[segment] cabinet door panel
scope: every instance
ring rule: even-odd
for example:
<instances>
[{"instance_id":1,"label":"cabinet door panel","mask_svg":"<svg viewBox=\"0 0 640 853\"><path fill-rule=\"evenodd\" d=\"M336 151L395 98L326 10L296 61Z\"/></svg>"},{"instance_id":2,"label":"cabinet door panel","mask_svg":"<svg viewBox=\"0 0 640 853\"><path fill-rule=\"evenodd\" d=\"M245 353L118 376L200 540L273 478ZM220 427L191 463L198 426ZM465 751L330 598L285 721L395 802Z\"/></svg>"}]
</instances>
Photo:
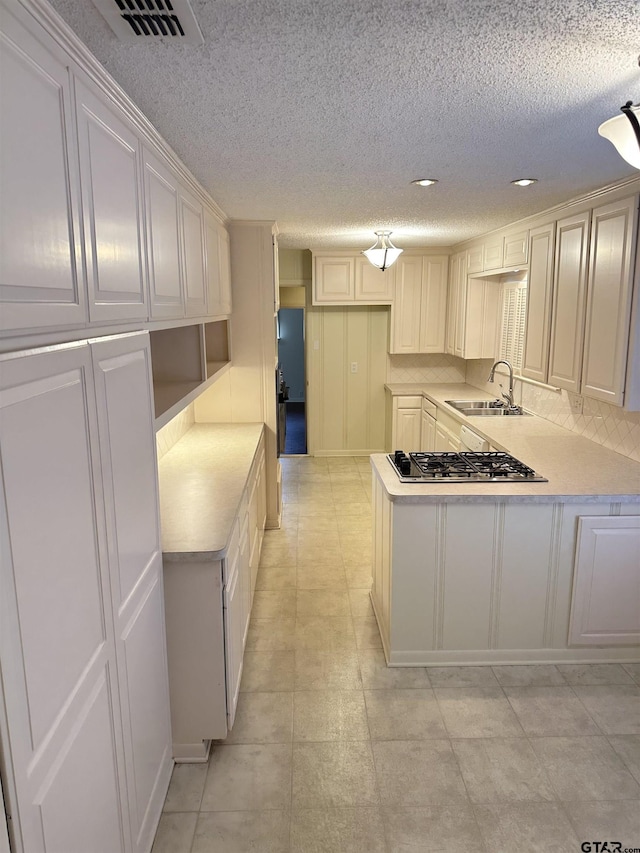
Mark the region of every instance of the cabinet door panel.
<instances>
[{"instance_id":1,"label":"cabinet door panel","mask_svg":"<svg viewBox=\"0 0 640 853\"><path fill-rule=\"evenodd\" d=\"M622 405L623 400L633 280L634 240L637 218L637 196L595 209L592 215L587 312L581 393L613 404Z\"/></svg>"},{"instance_id":2,"label":"cabinet door panel","mask_svg":"<svg viewBox=\"0 0 640 853\"><path fill-rule=\"evenodd\" d=\"M421 442L421 408L410 409L399 408L396 410L394 434L393 450L401 449L406 452L419 450Z\"/></svg>"},{"instance_id":3,"label":"cabinet door panel","mask_svg":"<svg viewBox=\"0 0 640 853\"><path fill-rule=\"evenodd\" d=\"M393 286L395 279L395 266L383 271L375 267L365 257L357 257L355 261L355 300L364 304L388 303L392 302Z\"/></svg>"},{"instance_id":4,"label":"cabinet door panel","mask_svg":"<svg viewBox=\"0 0 640 853\"><path fill-rule=\"evenodd\" d=\"M49 52L18 23L7 10L3 10L0 44L0 112L2 124L2 141L0 163L0 195L4 212L0 234L0 327L5 331L40 327L82 325L86 318L86 298L81 272L78 162L71 122L72 111L69 70L53 52Z\"/></svg>"},{"instance_id":5,"label":"cabinet door panel","mask_svg":"<svg viewBox=\"0 0 640 853\"><path fill-rule=\"evenodd\" d=\"M444 353L445 346L448 264L448 256L425 256L423 262L422 295L420 317L420 341L419 348L421 353Z\"/></svg>"},{"instance_id":6,"label":"cabinet door panel","mask_svg":"<svg viewBox=\"0 0 640 853\"><path fill-rule=\"evenodd\" d=\"M590 214L586 213L557 222L551 342L549 376L549 383L574 392L579 392L584 333L589 221Z\"/></svg>"},{"instance_id":7,"label":"cabinet door panel","mask_svg":"<svg viewBox=\"0 0 640 853\"><path fill-rule=\"evenodd\" d=\"M504 251L503 262L505 267L511 267L515 265L527 263L529 243L529 231L524 231L518 233L509 235L504 238Z\"/></svg>"},{"instance_id":8,"label":"cabinet door panel","mask_svg":"<svg viewBox=\"0 0 640 853\"><path fill-rule=\"evenodd\" d=\"M420 342L420 313L422 290L423 259L419 256L400 257L396 263L396 273L395 294L392 309L392 340L391 353L412 353L419 352Z\"/></svg>"},{"instance_id":9,"label":"cabinet door panel","mask_svg":"<svg viewBox=\"0 0 640 853\"><path fill-rule=\"evenodd\" d=\"M484 271L503 268L503 236L497 236L499 237L489 238L485 244L484 249Z\"/></svg>"},{"instance_id":10,"label":"cabinet door panel","mask_svg":"<svg viewBox=\"0 0 640 853\"><path fill-rule=\"evenodd\" d=\"M229 244L228 235L225 228L215 220L209 212L205 210L205 241L207 285L208 290L207 313L212 316L227 315L231 313L231 294L229 260Z\"/></svg>"},{"instance_id":11,"label":"cabinet door panel","mask_svg":"<svg viewBox=\"0 0 640 853\"><path fill-rule=\"evenodd\" d=\"M527 311L523 367L522 371L523 375L543 383L547 381L548 373L554 252L555 240L555 222L530 231L530 259L527 292Z\"/></svg>"},{"instance_id":12,"label":"cabinet door panel","mask_svg":"<svg viewBox=\"0 0 640 853\"><path fill-rule=\"evenodd\" d=\"M184 314L183 290L179 251L178 207L178 178L156 157L144 149L144 175L150 302L150 312L153 319L163 319L182 318Z\"/></svg>"},{"instance_id":13,"label":"cabinet door panel","mask_svg":"<svg viewBox=\"0 0 640 853\"><path fill-rule=\"evenodd\" d=\"M588 645L635 643L640 641L640 545L640 516L615 517L607 516L579 517L569 636L569 643Z\"/></svg>"},{"instance_id":14,"label":"cabinet door panel","mask_svg":"<svg viewBox=\"0 0 640 853\"><path fill-rule=\"evenodd\" d=\"M132 129L80 82L76 80L76 99L87 268L90 298L90 319L96 322L147 318L147 310L141 246L141 215L138 149L140 144Z\"/></svg>"},{"instance_id":15,"label":"cabinet door panel","mask_svg":"<svg viewBox=\"0 0 640 853\"><path fill-rule=\"evenodd\" d=\"M108 544L120 697L126 724L124 731L127 761L127 790L135 850L146 851L152 843L156 820L161 810L171 768L170 744L171 740L162 583L154 425L148 333L119 337L91 344L98 402L102 467L109 476L105 478Z\"/></svg>"},{"instance_id":16,"label":"cabinet door panel","mask_svg":"<svg viewBox=\"0 0 640 853\"><path fill-rule=\"evenodd\" d=\"M202 316L206 314L206 297L204 255L204 217L202 205L189 193L181 187L180 192L180 215L182 244L183 274L186 304L186 315L190 317L195 316Z\"/></svg>"},{"instance_id":17,"label":"cabinet door panel","mask_svg":"<svg viewBox=\"0 0 640 853\"><path fill-rule=\"evenodd\" d=\"M316 257L315 261L314 304L349 302L354 300L355 288L355 259L349 258Z\"/></svg>"},{"instance_id":18,"label":"cabinet door panel","mask_svg":"<svg viewBox=\"0 0 640 853\"><path fill-rule=\"evenodd\" d=\"M109 596L102 506L93 383L89 347L83 346L9 359L2 363L0 397L0 447L3 487L0 494L0 658L16 804L16 828L25 850L103 851L107 853L127 849L120 809L125 807L118 780L124 768L120 714L111 712L111 703L119 701L112 619L103 609Z\"/></svg>"}]
</instances>

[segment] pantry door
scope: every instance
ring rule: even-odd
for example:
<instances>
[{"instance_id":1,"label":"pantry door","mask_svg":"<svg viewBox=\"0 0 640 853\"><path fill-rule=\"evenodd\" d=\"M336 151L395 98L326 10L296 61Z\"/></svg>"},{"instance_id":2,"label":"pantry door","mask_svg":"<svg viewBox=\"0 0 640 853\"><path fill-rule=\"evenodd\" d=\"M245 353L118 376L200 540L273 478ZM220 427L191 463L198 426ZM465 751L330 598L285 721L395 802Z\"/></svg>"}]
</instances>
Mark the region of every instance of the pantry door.
<instances>
[{"instance_id":1,"label":"pantry door","mask_svg":"<svg viewBox=\"0 0 640 853\"><path fill-rule=\"evenodd\" d=\"M103 475L112 606L126 766L128 809L134 851L150 851L172 770L170 719L158 502L157 471L150 361L149 335L145 332L119 336L91 343L95 376L101 461Z\"/></svg>"},{"instance_id":2,"label":"pantry door","mask_svg":"<svg viewBox=\"0 0 640 853\"><path fill-rule=\"evenodd\" d=\"M62 851L66 853L129 853L128 828L122 818L124 811L122 727L119 712L113 622L108 616L109 591L93 374L89 345L69 345L52 351L0 358L0 645L2 753L7 766L7 796L18 848L31 853Z\"/></svg>"}]
</instances>

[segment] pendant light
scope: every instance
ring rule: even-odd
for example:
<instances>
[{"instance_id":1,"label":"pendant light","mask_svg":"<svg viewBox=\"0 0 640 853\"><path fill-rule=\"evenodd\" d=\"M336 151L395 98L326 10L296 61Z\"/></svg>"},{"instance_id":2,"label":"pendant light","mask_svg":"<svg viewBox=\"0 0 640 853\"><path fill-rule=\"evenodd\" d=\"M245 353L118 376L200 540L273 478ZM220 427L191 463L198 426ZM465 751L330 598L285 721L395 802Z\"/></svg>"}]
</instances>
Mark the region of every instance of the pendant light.
<instances>
[{"instance_id":1,"label":"pendant light","mask_svg":"<svg viewBox=\"0 0 640 853\"><path fill-rule=\"evenodd\" d=\"M370 248L362 252L372 265L384 271L395 262L403 250L395 247L391 242L390 237L391 232L384 230L374 231L377 238L376 243Z\"/></svg>"},{"instance_id":2,"label":"pendant light","mask_svg":"<svg viewBox=\"0 0 640 853\"><path fill-rule=\"evenodd\" d=\"M621 108L622 114L605 121L598 129L599 134L608 139L614 145L618 152L628 163L640 170L640 124L638 118L640 114L640 105L633 105L630 100Z\"/></svg>"},{"instance_id":3,"label":"pendant light","mask_svg":"<svg viewBox=\"0 0 640 853\"><path fill-rule=\"evenodd\" d=\"M635 105L629 100L621 109L622 114L603 122L598 129L598 133L612 143L624 160L637 169L640 169L640 104ZM640 67L640 57L638 57L638 64Z\"/></svg>"}]
</instances>

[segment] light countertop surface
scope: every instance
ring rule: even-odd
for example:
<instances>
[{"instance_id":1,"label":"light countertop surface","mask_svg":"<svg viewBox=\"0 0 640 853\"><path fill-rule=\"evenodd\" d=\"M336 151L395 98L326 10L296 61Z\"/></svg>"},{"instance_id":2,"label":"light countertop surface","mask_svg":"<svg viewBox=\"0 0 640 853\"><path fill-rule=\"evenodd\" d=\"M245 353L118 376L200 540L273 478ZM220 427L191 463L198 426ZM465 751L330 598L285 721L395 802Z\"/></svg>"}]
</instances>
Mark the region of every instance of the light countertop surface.
<instances>
[{"instance_id":1,"label":"light countertop surface","mask_svg":"<svg viewBox=\"0 0 640 853\"><path fill-rule=\"evenodd\" d=\"M448 399L491 400L495 398L473 386L462 384L387 384L386 388L394 396L424 396L457 420L488 440L494 448L508 452L546 478L548 482L506 484L498 483L427 484L423 485L402 484L384 454L374 454L371 458L373 466L391 499L398 502L418 503L507 500L515 502L548 502L552 498L560 502L601 502L640 503L640 464L624 456L537 416L489 417L466 417L444 402Z\"/></svg>"},{"instance_id":2,"label":"light countertop surface","mask_svg":"<svg viewBox=\"0 0 640 853\"><path fill-rule=\"evenodd\" d=\"M195 424L159 461L160 506L163 556L165 560L219 560L225 556L234 523L264 426L261 422L245 424Z\"/></svg>"}]
</instances>

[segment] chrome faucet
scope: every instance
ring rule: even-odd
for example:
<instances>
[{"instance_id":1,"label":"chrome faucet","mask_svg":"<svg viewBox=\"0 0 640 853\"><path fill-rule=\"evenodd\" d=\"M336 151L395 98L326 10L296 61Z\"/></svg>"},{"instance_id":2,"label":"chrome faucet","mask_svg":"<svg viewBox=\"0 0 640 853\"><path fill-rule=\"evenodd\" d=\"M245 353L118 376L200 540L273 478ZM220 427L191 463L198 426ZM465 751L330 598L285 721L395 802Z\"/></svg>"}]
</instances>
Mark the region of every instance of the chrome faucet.
<instances>
[{"instance_id":1,"label":"chrome faucet","mask_svg":"<svg viewBox=\"0 0 640 853\"><path fill-rule=\"evenodd\" d=\"M514 384L513 369L510 363L505 360L498 360L493 364L487 382L494 383L494 376L497 365L502 364L506 365L509 371L509 387L508 394L501 393L501 395L510 408L515 408L515 404L513 394L514 390L513 386Z\"/></svg>"}]
</instances>

